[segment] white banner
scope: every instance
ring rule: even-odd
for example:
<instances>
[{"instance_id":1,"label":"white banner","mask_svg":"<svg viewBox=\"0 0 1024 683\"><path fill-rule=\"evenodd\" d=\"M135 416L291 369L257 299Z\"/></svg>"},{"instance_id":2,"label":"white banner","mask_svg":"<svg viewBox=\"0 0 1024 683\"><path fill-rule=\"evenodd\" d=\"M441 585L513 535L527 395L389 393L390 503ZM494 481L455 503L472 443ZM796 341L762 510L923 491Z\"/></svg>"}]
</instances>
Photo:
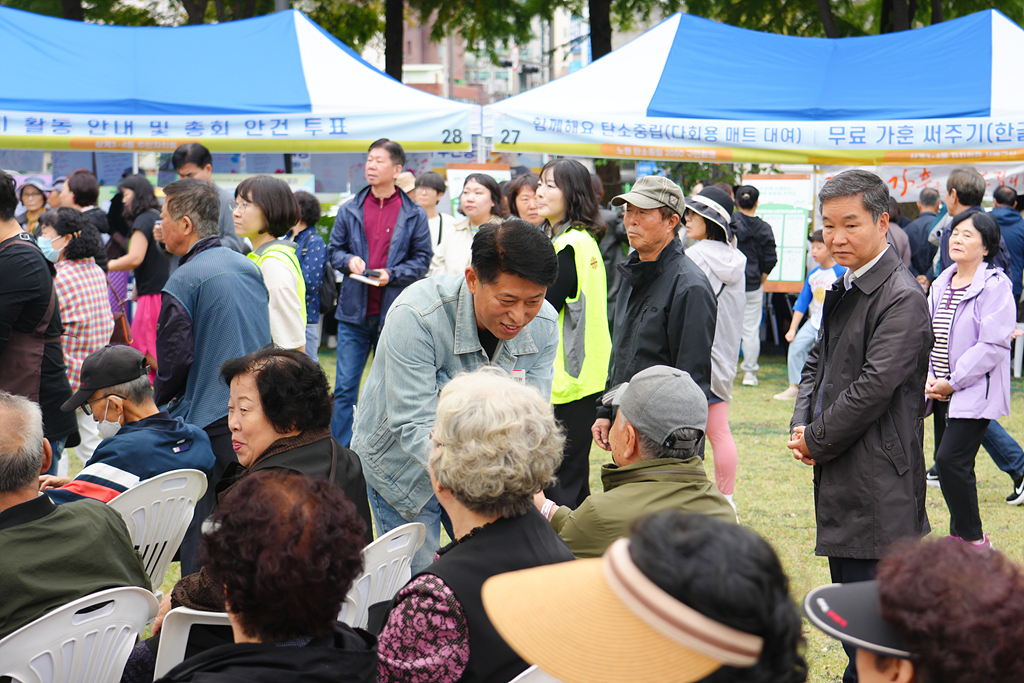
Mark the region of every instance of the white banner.
<instances>
[{"instance_id":1,"label":"white banner","mask_svg":"<svg viewBox=\"0 0 1024 683\"><path fill-rule=\"evenodd\" d=\"M921 190L927 188L939 190L941 200L945 197L946 184L950 173L959 166L951 164L939 164L926 166L865 166L860 168L876 173L888 184L891 196L901 203L918 201ZM1005 164L968 164L984 176L987 184L986 195L991 197L993 191L1000 186L1005 185L1012 187L1019 193L1024 193L1024 163L1009 163ZM845 166L824 165L818 168L817 181L815 191L826 181L835 175L851 167Z\"/></svg>"}]
</instances>

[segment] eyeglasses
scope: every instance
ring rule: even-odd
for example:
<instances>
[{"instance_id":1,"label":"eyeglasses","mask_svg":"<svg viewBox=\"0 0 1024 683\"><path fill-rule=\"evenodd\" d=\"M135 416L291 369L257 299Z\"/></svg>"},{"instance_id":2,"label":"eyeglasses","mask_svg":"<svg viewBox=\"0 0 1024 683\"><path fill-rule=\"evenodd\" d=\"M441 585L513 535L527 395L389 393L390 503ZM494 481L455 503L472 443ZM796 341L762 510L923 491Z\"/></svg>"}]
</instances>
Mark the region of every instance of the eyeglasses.
<instances>
[{"instance_id":1,"label":"eyeglasses","mask_svg":"<svg viewBox=\"0 0 1024 683\"><path fill-rule=\"evenodd\" d=\"M92 401L87 401L81 406L83 411L86 415L93 416L93 410L91 404L111 397L115 397L120 398L123 402L124 397L118 395L112 394L108 394L96 399Z\"/></svg>"},{"instance_id":2,"label":"eyeglasses","mask_svg":"<svg viewBox=\"0 0 1024 683\"><path fill-rule=\"evenodd\" d=\"M436 432L432 429L429 434L429 440L435 444L435 446L440 447L438 448L445 447L443 443L436 442L434 438Z\"/></svg>"},{"instance_id":3,"label":"eyeglasses","mask_svg":"<svg viewBox=\"0 0 1024 683\"><path fill-rule=\"evenodd\" d=\"M231 209L233 213L240 209L240 213L245 213L247 209L254 205L243 200L239 200L232 205Z\"/></svg>"}]
</instances>

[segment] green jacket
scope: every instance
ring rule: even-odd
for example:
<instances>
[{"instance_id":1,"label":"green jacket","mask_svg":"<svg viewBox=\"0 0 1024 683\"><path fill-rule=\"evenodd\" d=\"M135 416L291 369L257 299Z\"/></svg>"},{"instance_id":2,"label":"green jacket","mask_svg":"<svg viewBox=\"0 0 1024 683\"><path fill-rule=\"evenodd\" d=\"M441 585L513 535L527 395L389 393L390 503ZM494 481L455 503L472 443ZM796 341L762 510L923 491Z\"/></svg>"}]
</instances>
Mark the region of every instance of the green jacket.
<instances>
[{"instance_id":1,"label":"green jacket","mask_svg":"<svg viewBox=\"0 0 1024 683\"><path fill-rule=\"evenodd\" d=\"M600 557L612 542L627 535L634 521L650 513L668 509L707 514L732 523L736 522L735 510L705 474L702 460L696 456L686 460L667 458L643 461L622 467L607 463L602 468L603 493L591 495L574 511L564 506L558 508L551 522L577 558Z\"/></svg>"}]
</instances>

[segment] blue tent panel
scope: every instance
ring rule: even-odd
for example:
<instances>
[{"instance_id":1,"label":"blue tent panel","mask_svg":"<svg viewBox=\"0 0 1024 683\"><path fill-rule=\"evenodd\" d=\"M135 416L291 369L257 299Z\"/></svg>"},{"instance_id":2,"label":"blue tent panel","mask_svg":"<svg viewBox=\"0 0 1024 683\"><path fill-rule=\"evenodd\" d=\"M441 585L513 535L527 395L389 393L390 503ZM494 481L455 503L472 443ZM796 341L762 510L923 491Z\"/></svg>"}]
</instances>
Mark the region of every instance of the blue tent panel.
<instances>
[{"instance_id":1,"label":"blue tent panel","mask_svg":"<svg viewBox=\"0 0 1024 683\"><path fill-rule=\"evenodd\" d=\"M119 115L218 115L310 111L310 102L296 37L293 12L283 12L257 18L214 25L179 27L123 27L86 24L0 7L0 55L5 63L19 65L23 76L7 78L0 92L0 110ZM56 75L56 87L44 88L38 74Z\"/></svg>"},{"instance_id":2,"label":"blue tent panel","mask_svg":"<svg viewBox=\"0 0 1024 683\"><path fill-rule=\"evenodd\" d=\"M990 116L992 42L990 13L985 12L929 27L892 34L831 40L777 35L741 29L689 15L682 15L662 76L647 111L647 116L735 120L896 120Z\"/></svg>"}]
</instances>

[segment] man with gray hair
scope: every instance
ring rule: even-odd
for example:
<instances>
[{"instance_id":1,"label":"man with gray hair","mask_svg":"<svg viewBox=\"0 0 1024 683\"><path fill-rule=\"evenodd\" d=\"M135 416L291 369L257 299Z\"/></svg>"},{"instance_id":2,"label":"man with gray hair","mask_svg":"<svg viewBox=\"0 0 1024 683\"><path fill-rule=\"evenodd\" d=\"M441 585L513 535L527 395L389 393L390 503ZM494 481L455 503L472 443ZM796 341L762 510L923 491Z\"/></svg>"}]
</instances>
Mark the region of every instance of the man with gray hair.
<instances>
[{"instance_id":1,"label":"man with gray hair","mask_svg":"<svg viewBox=\"0 0 1024 683\"><path fill-rule=\"evenodd\" d=\"M984 211L981 205L987 186L984 177L972 167L960 167L952 171L948 177L945 201L948 212L952 219L942 230L939 248L940 266L939 273L954 263L949 254L949 241L953 228L969 217L972 213ZM1011 262L1004 239L1000 236L1000 251L992 261L994 267L1002 268L1005 273L1010 273ZM933 273L929 279L933 279L937 273Z\"/></svg>"},{"instance_id":2,"label":"man with gray hair","mask_svg":"<svg viewBox=\"0 0 1024 683\"><path fill-rule=\"evenodd\" d=\"M922 537L930 531L925 506L925 470L923 448L924 389L933 337L928 306L921 288L887 240L889 189L879 176L863 170L847 170L824 184L818 196L825 243L836 262L848 269L825 295L820 333L805 363L791 425L789 447L797 460L814 468L813 476L817 527L816 555L827 557L833 583L872 580L878 560L895 544L904 539ZM852 648L844 682L856 681Z\"/></svg>"},{"instance_id":3,"label":"man with gray hair","mask_svg":"<svg viewBox=\"0 0 1024 683\"><path fill-rule=\"evenodd\" d=\"M618 409L609 434L612 463L602 466L603 493L590 495L576 510L556 505L539 492L533 501L578 558L600 557L613 541L627 535L634 521L651 513L668 509L710 515L729 522L736 522L735 510L706 475L699 446L706 430L708 411L707 397L686 371L658 364L634 375L630 381L614 388L603 397L604 405Z\"/></svg>"},{"instance_id":4,"label":"man with gray hair","mask_svg":"<svg viewBox=\"0 0 1024 683\"><path fill-rule=\"evenodd\" d=\"M188 178L170 183L163 189L166 197L161 214L165 246L173 254L181 256L178 268L164 285L156 342L159 364L154 388L156 405L165 406L170 416L207 431L217 462L206 494L199 504L182 545L182 576L199 571L196 559L201 523L213 508L214 487L228 463L235 461L227 420L229 391L218 373L224 361L246 355L271 343L268 293L259 269L250 259L221 245L218 230L220 203L216 186L206 181Z\"/></svg>"},{"instance_id":5,"label":"man with gray hair","mask_svg":"<svg viewBox=\"0 0 1024 683\"><path fill-rule=\"evenodd\" d=\"M215 461L208 435L197 426L185 423L182 418L172 418L156 406L148 376L149 368L142 353L131 346L108 346L87 356L82 366L80 388L61 408L67 413L80 407L98 423L102 439L82 471L75 478L46 475L40 478L40 485L58 505L87 497L106 502L143 481L167 472L180 469L197 469L208 475L212 473Z\"/></svg>"},{"instance_id":6,"label":"man with gray hair","mask_svg":"<svg viewBox=\"0 0 1024 683\"><path fill-rule=\"evenodd\" d=\"M911 245L912 272L923 287L928 285L927 274L930 270L938 246L931 244L928 239L932 226L936 223L941 204L939 191L932 188L923 188L916 203L920 214L904 228Z\"/></svg>"},{"instance_id":7,"label":"man with gray hair","mask_svg":"<svg viewBox=\"0 0 1024 683\"><path fill-rule=\"evenodd\" d=\"M136 586L151 590L150 580L120 515L103 503L88 499L60 506L38 491L40 474L48 469L52 455L50 444L43 436L42 416L38 405L22 397L0 391L0 638L63 605L98 591L121 586Z\"/></svg>"}]
</instances>

